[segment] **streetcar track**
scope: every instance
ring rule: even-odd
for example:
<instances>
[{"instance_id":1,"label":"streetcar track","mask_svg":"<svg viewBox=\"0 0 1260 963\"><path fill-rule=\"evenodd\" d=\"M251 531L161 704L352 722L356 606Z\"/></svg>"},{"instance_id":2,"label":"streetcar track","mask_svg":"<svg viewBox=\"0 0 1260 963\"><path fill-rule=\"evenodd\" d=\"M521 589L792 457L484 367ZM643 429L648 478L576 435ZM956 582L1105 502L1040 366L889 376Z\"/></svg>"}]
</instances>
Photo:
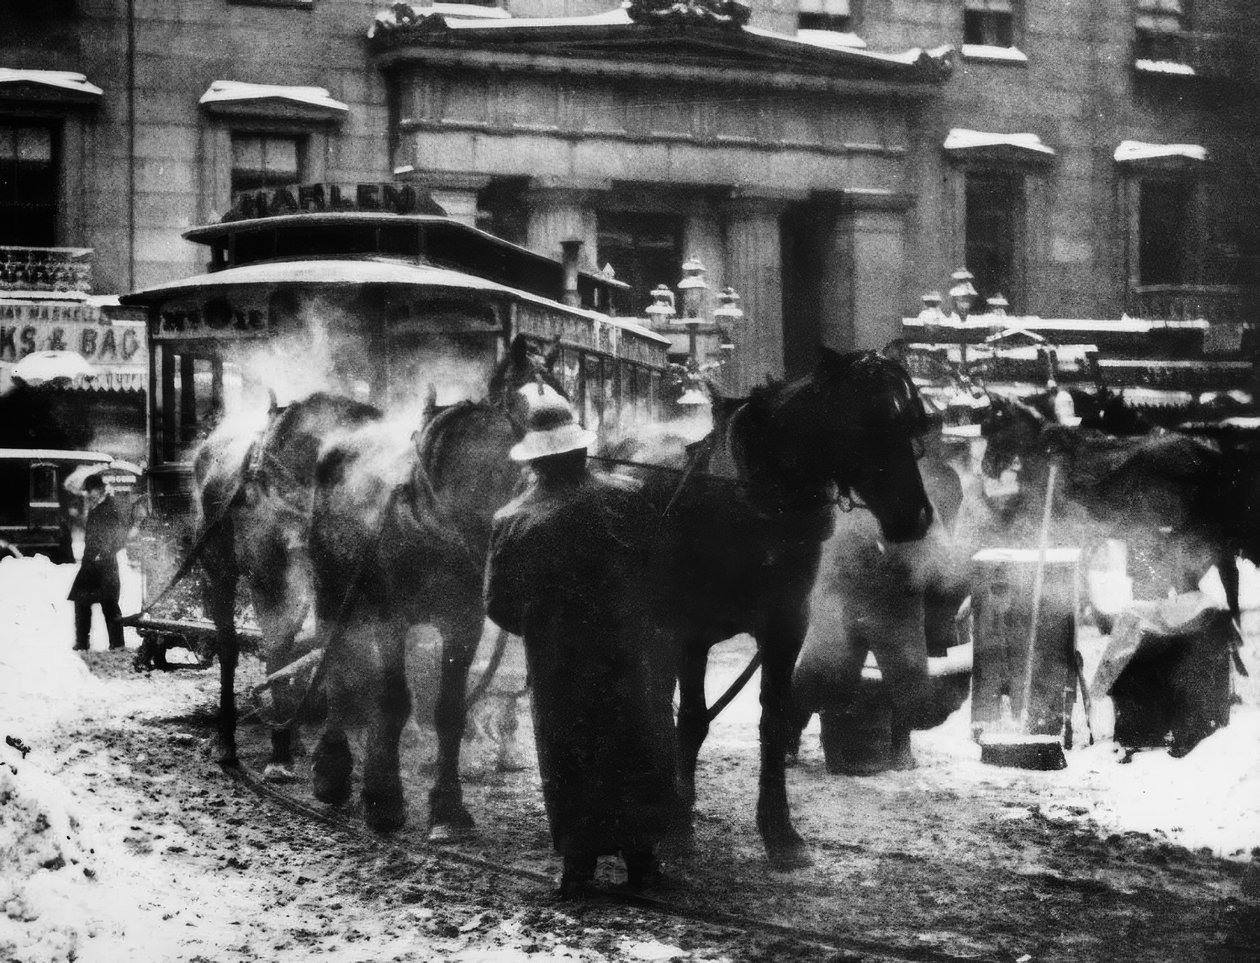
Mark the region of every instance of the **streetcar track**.
<instances>
[{"instance_id":1,"label":"streetcar track","mask_svg":"<svg viewBox=\"0 0 1260 963\"><path fill-rule=\"evenodd\" d=\"M997 959L980 955L960 955L926 947L910 947L779 923L758 917L681 904L667 899L624 891L601 889L596 892L599 900L682 920L744 932L758 932L808 948L834 953L838 959L863 960L875 955L887 963L986 963ZM223 767L233 778L259 796L294 814L316 821L367 844L408 860L418 857L489 871L498 875L553 887L555 880L551 875L474 856L439 845L425 842L399 843L357 824L347 816L314 807L269 784L243 762Z\"/></svg>"}]
</instances>

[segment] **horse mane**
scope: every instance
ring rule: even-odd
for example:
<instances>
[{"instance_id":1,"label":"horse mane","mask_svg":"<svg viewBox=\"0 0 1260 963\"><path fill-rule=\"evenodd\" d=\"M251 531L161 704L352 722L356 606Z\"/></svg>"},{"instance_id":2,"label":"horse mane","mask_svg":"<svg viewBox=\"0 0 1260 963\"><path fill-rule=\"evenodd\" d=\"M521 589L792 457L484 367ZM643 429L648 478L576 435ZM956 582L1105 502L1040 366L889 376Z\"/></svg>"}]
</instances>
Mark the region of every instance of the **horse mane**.
<instances>
[{"instance_id":1,"label":"horse mane","mask_svg":"<svg viewBox=\"0 0 1260 963\"><path fill-rule=\"evenodd\" d=\"M374 406L334 393L319 391L281 409L270 425L267 434L270 443L283 447L291 442L294 436L304 429L304 423L309 419L330 419L340 426L350 427L382 419L384 413Z\"/></svg>"},{"instance_id":2,"label":"horse mane","mask_svg":"<svg viewBox=\"0 0 1260 963\"><path fill-rule=\"evenodd\" d=\"M751 410L765 412L779 410L801 397L815 391L839 391L844 407L853 412L862 429L888 430L903 427L916 436L925 432L929 426L926 408L918 390L906 369L897 361L872 350L837 352L824 347L814 372L790 382L767 379L767 383L754 387L747 399Z\"/></svg>"}]
</instances>

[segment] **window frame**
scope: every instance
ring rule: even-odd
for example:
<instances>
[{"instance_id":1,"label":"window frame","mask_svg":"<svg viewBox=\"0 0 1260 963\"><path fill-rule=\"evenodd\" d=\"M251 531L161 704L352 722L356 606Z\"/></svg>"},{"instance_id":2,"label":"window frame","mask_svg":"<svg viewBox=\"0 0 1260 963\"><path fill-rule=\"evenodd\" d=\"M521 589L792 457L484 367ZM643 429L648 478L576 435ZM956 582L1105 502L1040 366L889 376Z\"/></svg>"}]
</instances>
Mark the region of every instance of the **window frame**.
<instances>
[{"instance_id":1,"label":"window frame","mask_svg":"<svg viewBox=\"0 0 1260 963\"><path fill-rule=\"evenodd\" d=\"M301 133L280 133L273 131L255 131L240 127L233 127L229 132L229 141L232 157L229 173L229 187L230 195L247 190L266 190L282 187L295 186L304 182L305 176L305 160L309 153L307 142L310 135ZM237 141L244 138L253 138L263 141L264 166L258 171L265 171L266 145L268 141L289 141L294 144L296 165L295 178L292 184L267 184L249 187L235 188L234 183L238 170L236 158Z\"/></svg>"},{"instance_id":2,"label":"window frame","mask_svg":"<svg viewBox=\"0 0 1260 963\"><path fill-rule=\"evenodd\" d=\"M1202 282L1208 267L1209 238L1208 209L1206 185L1211 169L1206 161L1189 161L1175 157L1117 163L1117 189L1122 229L1121 244L1122 272L1124 288L1122 302L1128 306L1137 296L1140 288L1168 284L1172 286L1192 286ZM1142 271L1142 193L1144 185L1160 183L1176 186L1186 193L1190 234L1184 243L1183 279L1177 282L1144 282Z\"/></svg>"},{"instance_id":3,"label":"window frame","mask_svg":"<svg viewBox=\"0 0 1260 963\"><path fill-rule=\"evenodd\" d=\"M314 6L314 0L227 0L228 6L245 6L301 9L312 10Z\"/></svg>"},{"instance_id":4,"label":"window frame","mask_svg":"<svg viewBox=\"0 0 1260 963\"><path fill-rule=\"evenodd\" d=\"M819 10L802 10L803 3L797 0L796 30L815 30L846 34L857 34L861 28L863 0L807 0L809 5L824 8ZM847 12L843 14L834 13L824 9L833 3L837 6L842 4L847 8ZM807 17L820 19L818 23L808 23L803 20Z\"/></svg>"},{"instance_id":5,"label":"window frame","mask_svg":"<svg viewBox=\"0 0 1260 963\"><path fill-rule=\"evenodd\" d=\"M35 248L46 247L57 247L63 236L64 209L69 200L65 194L63 130L65 125L54 118L14 115L7 112L0 113L0 131L18 131L24 129L41 129L48 132L50 144L47 167L51 180L51 204L41 206L51 206L50 236L47 241L37 242L0 235L0 245ZM15 204L15 208L22 206Z\"/></svg>"},{"instance_id":6,"label":"window frame","mask_svg":"<svg viewBox=\"0 0 1260 963\"><path fill-rule=\"evenodd\" d=\"M200 223L215 222L232 208L233 135L299 138L299 177L301 182L314 183L327 180L327 162L333 139L345 117L340 112L334 113L277 100L260 100L220 104L203 104L203 163L198 215Z\"/></svg>"},{"instance_id":7,"label":"window frame","mask_svg":"<svg viewBox=\"0 0 1260 963\"><path fill-rule=\"evenodd\" d=\"M999 12L990 9L990 4L996 0L964 0L963 6L961 51L965 60L1001 63L1027 63L1027 58L1023 51L1026 33L1026 12L1024 0L1009 0L1009 21L1010 43L991 42L992 38L977 40L968 38L967 20L971 13L986 13L993 15Z\"/></svg>"}]
</instances>

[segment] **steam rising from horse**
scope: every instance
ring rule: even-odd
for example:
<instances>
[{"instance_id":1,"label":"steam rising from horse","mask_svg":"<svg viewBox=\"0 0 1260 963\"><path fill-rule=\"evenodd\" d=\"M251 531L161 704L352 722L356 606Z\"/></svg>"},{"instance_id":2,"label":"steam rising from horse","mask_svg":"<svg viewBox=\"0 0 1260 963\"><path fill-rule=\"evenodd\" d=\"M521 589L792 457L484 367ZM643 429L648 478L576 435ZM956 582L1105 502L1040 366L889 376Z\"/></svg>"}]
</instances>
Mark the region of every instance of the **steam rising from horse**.
<instances>
[{"instance_id":1,"label":"steam rising from horse","mask_svg":"<svg viewBox=\"0 0 1260 963\"><path fill-rule=\"evenodd\" d=\"M654 577L650 604L660 627L672 636L678 654L680 790L688 806L694 805L696 761L711 721L703 689L709 651L715 644L747 631L755 636L761 656L761 756L757 824L772 865L785 869L809 864L807 847L792 825L786 793L785 754L796 736L790 679L808 624L808 600L816 577L822 544L831 532L836 500L851 495L859 496L878 519L884 537L894 542L920 539L934 518L915 460L914 438L927 427L923 405L904 368L873 353L837 354L825 349L815 371L805 378L758 389L746 400L714 403L715 430L686 457L679 451L671 463L677 472L643 471L642 522L658 527L657 555L644 561ZM639 453L628 443L608 455L633 459Z\"/></svg>"},{"instance_id":2,"label":"steam rising from horse","mask_svg":"<svg viewBox=\"0 0 1260 963\"><path fill-rule=\"evenodd\" d=\"M262 654L270 673L296 659L295 641L312 603L312 574L306 542L317 455L321 445L338 432L378 420L382 415L373 407L333 395L317 393L281 411L273 410L263 434L243 433L229 424L211 434L198 450L194 462L195 499L199 515L199 537L204 544L200 561L205 574L205 606L216 628L221 684L219 725L220 759L228 764L236 761L235 672L240 652L234 613L239 583L244 578L263 637ZM273 731L270 775L284 774L291 762L291 727L284 726Z\"/></svg>"},{"instance_id":3,"label":"steam rising from horse","mask_svg":"<svg viewBox=\"0 0 1260 963\"><path fill-rule=\"evenodd\" d=\"M436 839L470 828L472 820L463 804L458 770L468 672L484 625L482 582L494 511L510 500L520 480L519 466L507 457L521 433L510 409L521 385L547 377L554 357L538 357L520 337L491 381L488 400L461 403L435 414L395 462L378 457L379 434L372 429L343 437L320 457L313 509L311 551L314 564L317 632L325 651L328 718L314 755L315 795L334 804L350 798L353 762L345 729L364 724L368 731L362 790L367 822L381 831L401 827L407 813L399 775L398 742L411 707L405 672L405 640L410 627L424 623L440 629L444 651L435 716L438 744L435 783L430 795L431 830Z\"/></svg>"}]
</instances>

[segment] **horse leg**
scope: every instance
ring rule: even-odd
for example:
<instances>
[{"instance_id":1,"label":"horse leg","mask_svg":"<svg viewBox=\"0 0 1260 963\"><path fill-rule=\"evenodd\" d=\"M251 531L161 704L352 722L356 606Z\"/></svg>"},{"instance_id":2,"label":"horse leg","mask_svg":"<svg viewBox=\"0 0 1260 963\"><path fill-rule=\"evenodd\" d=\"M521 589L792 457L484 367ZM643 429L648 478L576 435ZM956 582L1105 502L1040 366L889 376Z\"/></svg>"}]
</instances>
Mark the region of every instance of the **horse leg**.
<instances>
[{"instance_id":1,"label":"horse leg","mask_svg":"<svg viewBox=\"0 0 1260 963\"><path fill-rule=\"evenodd\" d=\"M239 644L235 624L235 605L237 578L234 572L208 571L204 594L204 603L215 626L220 668L220 705L218 721L218 761L225 766L237 765L235 676L239 655Z\"/></svg>"},{"instance_id":2,"label":"horse leg","mask_svg":"<svg viewBox=\"0 0 1260 963\"><path fill-rule=\"evenodd\" d=\"M805 633L805 615L803 610L789 618L781 618L758 634L758 643L762 653L760 741L761 749L759 793L756 822L772 868L783 870L801 868L812 864L812 858L804 841L792 826L786 792L786 750L793 733L795 711L791 691L792 673Z\"/></svg>"},{"instance_id":3,"label":"horse leg","mask_svg":"<svg viewBox=\"0 0 1260 963\"><path fill-rule=\"evenodd\" d=\"M364 764L362 796L365 820L370 827L379 832L390 832L402 827L406 819L406 806L399 771L399 737L411 713L411 702L405 674L405 642L408 626L395 622L377 624L377 650L380 655Z\"/></svg>"},{"instance_id":4,"label":"horse leg","mask_svg":"<svg viewBox=\"0 0 1260 963\"><path fill-rule=\"evenodd\" d=\"M309 608L308 592L295 585L273 587L251 582L251 594L257 619L262 632L266 671L270 674L280 670L304 654L296 651L294 643ZM264 769L264 780L284 782L293 780L294 751L297 723L295 716L305 693L290 693L286 684L284 690L289 697L278 700L275 715L284 719L284 725L270 725L271 755Z\"/></svg>"},{"instance_id":5,"label":"horse leg","mask_svg":"<svg viewBox=\"0 0 1260 963\"><path fill-rule=\"evenodd\" d=\"M476 824L463 803L459 766L461 746L466 724L466 696L468 673L480 639L483 625L480 606L473 604L466 609L476 613L476 618L452 618L444 620L441 627L443 641L441 673L434 719L438 745L435 781L430 791L430 841L446 841L467 835Z\"/></svg>"},{"instance_id":6,"label":"horse leg","mask_svg":"<svg viewBox=\"0 0 1260 963\"><path fill-rule=\"evenodd\" d=\"M679 847L686 851L693 845L693 817L696 794L695 777L700 749L708 733L710 723L704 687L708 656L707 648L683 648L677 659L679 702L677 725L677 781L680 807L680 823L677 834Z\"/></svg>"},{"instance_id":7,"label":"horse leg","mask_svg":"<svg viewBox=\"0 0 1260 963\"><path fill-rule=\"evenodd\" d=\"M345 613L345 622L332 626L319 619L318 636L324 649L324 685L328 706L324 728L312 754L313 790L315 797L326 804L341 805L350 799L353 757L345 730L349 725L361 724L359 718L366 694L374 692L380 680L379 656L375 649L375 630L377 618L375 614L356 610Z\"/></svg>"}]
</instances>

